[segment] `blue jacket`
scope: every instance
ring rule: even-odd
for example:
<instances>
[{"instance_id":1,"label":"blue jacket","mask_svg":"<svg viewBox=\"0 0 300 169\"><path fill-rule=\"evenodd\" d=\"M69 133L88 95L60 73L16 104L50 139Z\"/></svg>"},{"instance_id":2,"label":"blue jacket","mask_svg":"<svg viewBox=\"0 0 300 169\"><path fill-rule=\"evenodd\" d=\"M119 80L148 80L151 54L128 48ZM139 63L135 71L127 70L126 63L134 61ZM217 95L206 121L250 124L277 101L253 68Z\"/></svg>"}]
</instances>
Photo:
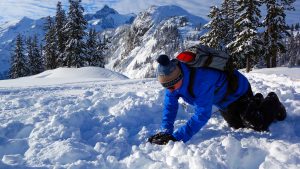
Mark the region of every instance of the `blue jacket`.
<instances>
[{"instance_id":1,"label":"blue jacket","mask_svg":"<svg viewBox=\"0 0 300 169\"><path fill-rule=\"evenodd\" d=\"M188 90L189 81L190 75L190 71L188 67L183 63L179 63L184 74L182 86L178 89L172 92L166 90L165 94L163 114L162 121L161 130L168 133L172 134L177 140L187 141L203 127L211 117L212 105L214 105L221 109L225 109L231 103L235 101L241 96L246 93L249 87L249 83L246 77L236 70L235 74L238 78L238 88L235 93L228 95L224 101L223 99L227 90L227 85L226 76L224 72L208 68L199 68L196 70L193 89L195 96L195 98L191 96ZM186 124L173 133L174 127L174 122L177 114L178 108L178 102L179 96L186 102L194 106L195 112L193 116L188 120ZM214 92L218 89L217 93ZM220 89L217 88L221 87Z\"/></svg>"}]
</instances>

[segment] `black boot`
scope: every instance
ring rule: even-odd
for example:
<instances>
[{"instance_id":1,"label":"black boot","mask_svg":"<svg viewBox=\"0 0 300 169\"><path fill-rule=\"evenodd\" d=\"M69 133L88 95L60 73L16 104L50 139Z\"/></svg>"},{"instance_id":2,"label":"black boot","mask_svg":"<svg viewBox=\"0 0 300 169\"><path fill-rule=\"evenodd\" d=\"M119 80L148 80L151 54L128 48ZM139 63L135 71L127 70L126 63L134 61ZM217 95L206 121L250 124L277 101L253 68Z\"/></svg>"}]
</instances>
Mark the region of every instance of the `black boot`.
<instances>
[{"instance_id":1,"label":"black boot","mask_svg":"<svg viewBox=\"0 0 300 169\"><path fill-rule=\"evenodd\" d=\"M283 121L286 117L286 110L282 103L279 100L278 96L274 92L270 92L267 96L262 102L260 109L260 111L264 114L266 114L270 117L268 118L272 118L272 121Z\"/></svg>"},{"instance_id":2,"label":"black boot","mask_svg":"<svg viewBox=\"0 0 300 169\"><path fill-rule=\"evenodd\" d=\"M254 98L253 98L257 106L260 107L262 102L264 98L262 94L260 93L256 93L258 94L255 94Z\"/></svg>"},{"instance_id":3,"label":"black boot","mask_svg":"<svg viewBox=\"0 0 300 169\"><path fill-rule=\"evenodd\" d=\"M260 93L258 93L250 99L247 107L245 111L240 114L241 120L242 118L243 123L247 128L251 128L258 131L264 131L269 129L265 127L264 122L264 118L263 114L259 111L260 106L263 100L263 95Z\"/></svg>"}]
</instances>

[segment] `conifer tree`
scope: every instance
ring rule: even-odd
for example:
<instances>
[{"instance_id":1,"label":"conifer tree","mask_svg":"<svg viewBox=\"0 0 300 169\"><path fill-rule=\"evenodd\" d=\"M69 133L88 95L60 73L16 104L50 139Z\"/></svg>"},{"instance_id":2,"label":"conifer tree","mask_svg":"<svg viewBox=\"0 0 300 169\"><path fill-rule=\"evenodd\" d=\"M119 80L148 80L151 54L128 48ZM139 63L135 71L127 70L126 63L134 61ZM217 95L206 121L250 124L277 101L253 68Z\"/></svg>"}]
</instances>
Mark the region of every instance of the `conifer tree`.
<instances>
[{"instance_id":1,"label":"conifer tree","mask_svg":"<svg viewBox=\"0 0 300 169\"><path fill-rule=\"evenodd\" d=\"M240 57L236 58L238 62L238 67L242 68L246 66L246 70L248 73L254 64L254 60L258 60L262 46L262 42L258 35L258 27L261 25L259 19L260 21L261 16L259 7L261 6L261 2L258 0L237 0L239 8L237 10L240 15L235 22L235 29L240 33L236 33L234 37L236 39L227 46L231 49L231 55ZM244 66L245 62L247 63Z\"/></svg>"},{"instance_id":2,"label":"conifer tree","mask_svg":"<svg viewBox=\"0 0 300 169\"><path fill-rule=\"evenodd\" d=\"M32 55L28 55L29 63L28 63L30 70L30 74L33 75L40 73L44 71L44 65L42 56L40 50L39 50L37 34L36 36L35 34L31 43L32 51Z\"/></svg>"},{"instance_id":3,"label":"conifer tree","mask_svg":"<svg viewBox=\"0 0 300 169\"><path fill-rule=\"evenodd\" d=\"M104 56L107 49L107 45L108 41L104 36L103 41L100 36L97 36L95 29L90 29L88 36L87 42L86 55L87 53L86 59L88 67L89 66L95 66L104 68L105 63L105 59Z\"/></svg>"},{"instance_id":4,"label":"conifer tree","mask_svg":"<svg viewBox=\"0 0 300 169\"><path fill-rule=\"evenodd\" d=\"M210 14L207 16L212 19L211 20L211 21L205 25L204 24L204 28L209 30L207 33L200 37L200 41L201 43L213 48L220 49L222 49L224 46L224 41L223 36L224 38L224 33L222 29L219 29L224 26L224 20L221 13L220 9L216 6L212 6L211 9Z\"/></svg>"},{"instance_id":5,"label":"conifer tree","mask_svg":"<svg viewBox=\"0 0 300 169\"><path fill-rule=\"evenodd\" d=\"M108 39L105 35L102 40L100 36L98 36L97 49L98 53L96 58L95 56L94 62L96 63L96 67L97 66L104 68L106 63L105 58L105 56L107 52L108 48L108 44L111 43L109 37Z\"/></svg>"},{"instance_id":6,"label":"conifer tree","mask_svg":"<svg viewBox=\"0 0 300 169\"><path fill-rule=\"evenodd\" d=\"M295 26L295 30L297 30L298 31L300 27L300 24L298 22Z\"/></svg>"},{"instance_id":7,"label":"conifer tree","mask_svg":"<svg viewBox=\"0 0 300 169\"><path fill-rule=\"evenodd\" d=\"M66 66L71 67L82 67L84 64L84 58L85 44L83 40L84 36L86 35L85 31L87 23L83 16L84 8L80 5L81 1L82 0L69 0L70 5L69 8L67 22L64 28L64 32L67 37L68 37L64 53L64 61Z\"/></svg>"},{"instance_id":8,"label":"conifer tree","mask_svg":"<svg viewBox=\"0 0 300 169\"><path fill-rule=\"evenodd\" d=\"M57 47L57 43L55 33L55 29L54 24L50 16L47 19L47 24L46 22L45 28L47 31L45 35L45 44L44 49L45 67L47 69L54 69L58 67L58 58Z\"/></svg>"},{"instance_id":9,"label":"conifer tree","mask_svg":"<svg viewBox=\"0 0 300 169\"><path fill-rule=\"evenodd\" d=\"M90 29L88 34L88 38L86 44L86 61L88 66L95 66L93 60L97 55L98 51L97 50L97 34L95 30L96 29Z\"/></svg>"},{"instance_id":10,"label":"conifer tree","mask_svg":"<svg viewBox=\"0 0 300 169\"><path fill-rule=\"evenodd\" d=\"M16 46L11 58L11 67L9 73L10 78L16 78L26 76L28 75L28 70L26 62L26 57L24 53L24 49L23 42L21 34L18 34L16 40Z\"/></svg>"},{"instance_id":11,"label":"conifer tree","mask_svg":"<svg viewBox=\"0 0 300 169\"><path fill-rule=\"evenodd\" d=\"M60 1L57 4L56 12L55 23L55 29L57 45L58 59L58 66L65 66L63 62L63 54L65 49L65 45L67 38L63 31L65 30L63 29L66 23L66 16L65 12L62 8L62 5Z\"/></svg>"},{"instance_id":12,"label":"conifer tree","mask_svg":"<svg viewBox=\"0 0 300 169\"><path fill-rule=\"evenodd\" d=\"M296 47L296 52L297 50L296 55L295 64L293 65L298 66L300 66L300 33L298 32L295 39Z\"/></svg>"},{"instance_id":13,"label":"conifer tree","mask_svg":"<svg viewBox=\"0 0 300 169\"><path fill-rule=\"evenodd\" d=\"M289 67L298 66L299 66L300 56L300 33L298 32L291 32L291 35L288 39L286 43L286 46L287 52L283 54L280 54L278 58L279 65L288 65Z\"/></svg>"},{"instance_id":14,"label":"conifer tree","mask_svg":"<svg viewBox=\"0 0 300 169\"><path fill-rule=\"evenodd\" d=\"M267 48L267 50L265 54L265 58L267 66L268 67L276 67L277 63L277 56L279 52L285 52L285 48L283 40L288 34L287 30L286 29L286 25L285 16L286 18L285 10L293 10L292 3L296 1L294 0L265 0L265 2L267 9L267 14L263 22L265 27L264 38L264 44Z\"/></svg>"},{"instance_id":15,"label":"conifer tree","mask_svg":"<svg viewBox=\"0 0 300 169\"><path fill-rule=\"evenodd\" d=\"M237 12L238 7L237 0L224 0L222 4L221 5L221 11L223 19L224 25L223 23L223 27L218 28L223 30L221 31L224 32L224 38L223 36L225 46L230 52L230 48L227 45L231 43L235 39L235 35L237 32L235 23L237 19L238 15L238 10Z\"/></svg>"},{"instance_id":16,"label":"conifer tree","mask_svg":"<svg viewBox=\"0 0 300 169\"><path fill-rule=\"evenodd\" d=\"M33 58L33 50L32 41L32 37L28 37L26 41L27 57L26 56L28 63L26 63L27 66L29 70L28 75L32 75L31 71L32 71L30 63L32 58Z\"/></svg>"}]
</instances>

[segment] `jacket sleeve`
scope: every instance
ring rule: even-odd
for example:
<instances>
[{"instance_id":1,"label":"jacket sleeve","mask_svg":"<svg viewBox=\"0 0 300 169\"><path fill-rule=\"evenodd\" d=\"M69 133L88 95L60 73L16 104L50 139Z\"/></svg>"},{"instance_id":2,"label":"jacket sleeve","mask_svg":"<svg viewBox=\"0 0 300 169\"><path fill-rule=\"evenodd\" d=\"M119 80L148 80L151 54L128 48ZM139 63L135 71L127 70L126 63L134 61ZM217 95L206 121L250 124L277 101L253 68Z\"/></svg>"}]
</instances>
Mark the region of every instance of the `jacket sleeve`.
<instances>
[{"instance_id":1,"label":"jacket sleeve","mask_svg":"<svg viewBox=\"0 0 300 169\"><path fill-rule=\"evenodd\" d=\"M166 90L164 100L164 107L163 111L161 127L161 131L164 132L171 134L173 133L174 127L174 121L175 121L178 109L178 99L179 97L173 94Z\"/></svg>"},{"instance_id":2,"label":"jacket sleeve","mask_svg":"<svg viewBox=\"0 0 300 169\"><path fill-rule=\"evenodd\" d=\"M196 99L194 103L195 108L195 112L193 116L188 120L186 124L173 133L173 135L177 140L181 140L184 142L186 142L191 139L191 137L197 133L207 122L210 119L213 101L214 93L214 85L213 85L206 83L202 83L198 86L196 95Z\"/></svg>"}]
</instances>

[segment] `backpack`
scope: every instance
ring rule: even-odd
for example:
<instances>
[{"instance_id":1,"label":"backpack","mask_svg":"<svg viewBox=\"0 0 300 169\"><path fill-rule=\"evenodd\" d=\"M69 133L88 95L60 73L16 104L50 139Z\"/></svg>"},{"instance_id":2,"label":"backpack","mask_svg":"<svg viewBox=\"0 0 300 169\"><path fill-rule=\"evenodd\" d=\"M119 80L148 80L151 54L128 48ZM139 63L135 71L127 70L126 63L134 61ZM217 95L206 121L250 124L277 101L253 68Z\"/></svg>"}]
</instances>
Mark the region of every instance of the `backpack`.
<instances>
[{"instance_id":1,"label":"backpack","mask_svg":"<svg viewBox=\"0 0 300 169\"><path fill-rule=\"evenodd\" d=\"M188 87L189 92L192 97L196 97L195 96L193 92L193 88L195 76L196 69L200 67L205 67L214 69L225 72L228 84L227 90L225 95L224 98L230 94L235 92L238 86L238 80L236 76L234 74L234 68L232 60L232 57L226 53L222 51L217 50L204 45L199 44L188 48L188 49L180 53L176 58L179 62L182 62L186 64L190 69L190 79ZM217 93L225 83L225 81L222 85L215 90L215 93Z\"/></svg>"}]
</instances>

